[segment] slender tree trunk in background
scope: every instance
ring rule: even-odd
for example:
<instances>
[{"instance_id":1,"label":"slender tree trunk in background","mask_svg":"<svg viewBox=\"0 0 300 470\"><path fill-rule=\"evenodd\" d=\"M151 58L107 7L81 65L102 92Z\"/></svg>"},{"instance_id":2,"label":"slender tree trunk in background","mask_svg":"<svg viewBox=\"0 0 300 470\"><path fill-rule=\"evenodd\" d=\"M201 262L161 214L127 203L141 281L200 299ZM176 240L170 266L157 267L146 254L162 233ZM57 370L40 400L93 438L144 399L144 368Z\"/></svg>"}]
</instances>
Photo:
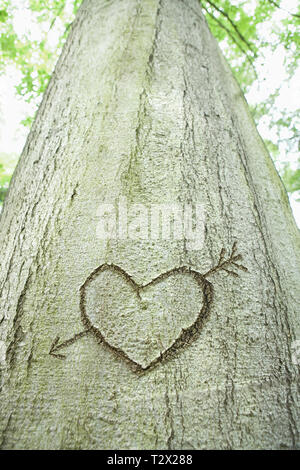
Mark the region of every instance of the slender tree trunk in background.
<instances>
[{"instance_id":1,"label":"slender tree trunk in background","mask_svg":"<svg viewBox=\"0 0 300 470\"><path fill-rule=\"evenodd\" d=\"M291 345L299 336L299 294L299 239L285 190L256 130L244 98L207 27L197 0L84 0L45 96L16 170L2 214L0 231L1 289L1 400L0 441L3 449L156 449L204 449L299 448L299 368L291 358ZM201 201L205 210L205 237L202 249L191 249L185 240L99 239L97 233L99 206L124 197L129 204L189 203ZM192 272L205 273L218 264L221 249L226 262L234 244L234 254L241 253L247 272L230 263L203 277ZM177 349L171 346L179 330L185 325L192 325L182 342ZM140 290L137 285L146 285L163 273L185 265L193 271L173 271ZM199 303L205 322L191 324ZM171 349L160 357L157 351L161 339L161 350ZM154 316L161 307L166 317ZM109 266L93 272L106 262ZM61 347L62 341L75 338ZM229 275L233 269L239 276Z\"/></svg>"}]
</instances>

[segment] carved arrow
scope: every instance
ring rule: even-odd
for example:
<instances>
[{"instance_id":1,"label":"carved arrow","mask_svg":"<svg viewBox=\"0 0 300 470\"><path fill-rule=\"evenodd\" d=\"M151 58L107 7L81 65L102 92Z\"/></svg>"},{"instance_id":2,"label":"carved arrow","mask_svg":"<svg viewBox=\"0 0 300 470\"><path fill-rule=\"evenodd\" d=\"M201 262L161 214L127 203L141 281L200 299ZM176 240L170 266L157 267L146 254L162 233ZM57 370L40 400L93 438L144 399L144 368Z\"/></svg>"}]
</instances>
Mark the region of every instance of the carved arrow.
<instances>
[{"instance_id":1,"label":"carved arrow","mask_svg":"<svg viewBox=\"0 0 300 470\"><path fill-rule=\"evenodd\" d=\"M209 275L218 271L222 270L233 276L238 277L238 273L228 269L229 266L234 267L245 272L248 272L248 269L243 265L236 262L242 260L242 256L241 255L237 253L237 242L234 242L229 258L226 259L225 254L225 250L226 249L222 248L219 259L218 264L202 276L206 278Z\"/></svg>"},{"instance_id":2,"label":"carved arrow","mask_svg":"<svg viewBox=\"0 0 300 470\"><path fill-rule=\"evenodd\" d=\"M92 272L80 289L81 295L80 303L82 319L86 329L67 340L59 344L60 336L56 337L51 346L49 354L58 359L64 360L67 357L59 352L63 348L67 347L81 338L87 335L90 331L102 341L113 351L119 356L128 361L140 370L144 371L155 365L163 359L169 357L180 348L195 339L209 313L213 294L213 286L205 279L210 275L222 270L233 276L237 277L240 275L234 269L246 272L249 270L240 263L242 256L237 253L237 242L234 242L229 256L226 256L226 250L222 248L219 258L218 264L202 275L202 274L185 266L178 267L161 274L147 284L138 285L120 266L104 264L100 266ZM108 269L112 269L116 271L124 277L131 284L138 295L140 290L148 286L167 278L174 273L184 273L194 276L199 284L203 289L205 301L194 323L187 328L182 330L181 334L174 340L173 344L155 359L146 367L142 367L132 359L121 349L110 344L104 337L100 330L91 324L85 310L85 289L87 285L98 273Z\"/></svg>"},{"instance_id":3,"label":"carved arrow","mask_svg":"<svg viewBox=\"0 0 300 470\"><path fill-rule=\"evenodd\" d=\"M64 355L56 352L59 351L59 350L68 346L85 336L89 333L91 329L87 329L75 335L71 338L59 344L60 337L58 335L55 339L52 344L50 349L49 354L58 359L64 359L67 357Z\"/></svg>"}]
</instances>

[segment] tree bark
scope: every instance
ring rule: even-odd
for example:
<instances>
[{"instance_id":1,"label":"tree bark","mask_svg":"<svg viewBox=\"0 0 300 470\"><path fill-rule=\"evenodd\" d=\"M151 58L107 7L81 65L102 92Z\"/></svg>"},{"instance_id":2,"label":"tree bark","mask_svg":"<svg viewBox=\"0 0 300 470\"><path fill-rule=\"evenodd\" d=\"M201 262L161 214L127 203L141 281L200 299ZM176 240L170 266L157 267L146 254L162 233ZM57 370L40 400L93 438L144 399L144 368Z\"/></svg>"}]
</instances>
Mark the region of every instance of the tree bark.
<instances>
[{"instance_id":1,"label":"tree bark","mask_svg":"<svg viewBox=\"0 0 300 470\"><path fill-rule=\"evenodd\" d=\"M84 0L49 85L16 170L2 211L0 232L1 288L1 399L0 440L2 449L210 449L299 448L299 367L291 357L291 345L299 336L299 236L288 202L287 194L250 116L247 104L206 24L198 0ZM117 202L123 196L129 204L190 203L200 201L205 209L205 237L202 249L191 249L185 240L121 239L100 240L97 236L100 204ZM220 251L226 261L233 247L233 255L241 253L246 271L232 264L217 268ZM154 306L160 304L165 316L158 320ZM187 331L174 348L174 340L183 328ZM161 357L157 354L160 329L162 333ZM96 306L102 311L94 320ZM126 315L134 310L133 322ZM200 321L195 320L200 303ZM233 269L239 276L229 274Z\"/></svg>"}]
</instances>

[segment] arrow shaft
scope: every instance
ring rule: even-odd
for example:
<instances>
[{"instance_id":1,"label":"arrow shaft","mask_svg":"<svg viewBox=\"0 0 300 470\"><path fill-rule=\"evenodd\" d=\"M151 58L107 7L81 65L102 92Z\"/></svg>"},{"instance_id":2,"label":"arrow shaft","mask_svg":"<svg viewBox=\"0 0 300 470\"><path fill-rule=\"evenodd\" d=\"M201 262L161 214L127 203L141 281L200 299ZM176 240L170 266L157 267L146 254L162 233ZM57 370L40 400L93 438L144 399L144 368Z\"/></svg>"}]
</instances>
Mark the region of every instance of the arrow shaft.
<instances>
[{"instance_id":1,"label":"arrow shaft","mask_svg":"<svg viewBox=\"0 0 300 470\"><path fill-rule=\"evenodd\" d=\"M68 346L85 336L89 333L90 329L86 330L85 330L75 335L71 338L65 341L59 345L55 347L55 350L59 350L60 349Z\"/></svg>"}]
</instances>

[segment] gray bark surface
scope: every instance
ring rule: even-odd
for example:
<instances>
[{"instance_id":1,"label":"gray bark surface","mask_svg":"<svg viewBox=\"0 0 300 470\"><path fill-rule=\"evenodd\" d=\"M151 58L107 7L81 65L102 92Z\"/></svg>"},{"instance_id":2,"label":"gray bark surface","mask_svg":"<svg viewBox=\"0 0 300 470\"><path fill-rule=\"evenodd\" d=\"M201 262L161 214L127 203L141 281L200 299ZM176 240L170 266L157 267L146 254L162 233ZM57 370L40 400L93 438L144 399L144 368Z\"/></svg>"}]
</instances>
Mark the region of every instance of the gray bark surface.
<instances>
[{"instance_id":1,"label":"gray bark surface","mask_svg":"<svg viewBox=\"0 0 300 470\"><path fill-rule=\"evenodd\" d=\"M206 24L198 0L84 0L41 105L13 178L0 220L0 295L1 385L0 444L3 449L205 449L299 448L299 367L291 361L291 343L299 337L299 234L291 213L286 192L250 116L247 104ZM185 240L101 240L96 236L99 204L114 201L123 196L131 203L153 204L173 202L184 204L200 200L205 209L205 238L202 250L189 249ZM218 269L203 277L173 270L183 266L203 275L218 264L220 251L224 248L227 256L235 245L248 271L238 270L238 278ZM87 280L103 264L119 266L125 273L110 268ZM183 327L189 329L176 348L171 346ZM195 325L199 304L205 321ZM89 318L97 328L84 334ZM56 349L58 343L75 337L64 348ZM157 318L156 307L163 309L162 319ZM171 270L169 277L154 279ZM161 359L158 354L169 349ZM133 312L131 322L126 313ZM101 312L94 318L97 307Z\"/></svg>"}]
</instances>

